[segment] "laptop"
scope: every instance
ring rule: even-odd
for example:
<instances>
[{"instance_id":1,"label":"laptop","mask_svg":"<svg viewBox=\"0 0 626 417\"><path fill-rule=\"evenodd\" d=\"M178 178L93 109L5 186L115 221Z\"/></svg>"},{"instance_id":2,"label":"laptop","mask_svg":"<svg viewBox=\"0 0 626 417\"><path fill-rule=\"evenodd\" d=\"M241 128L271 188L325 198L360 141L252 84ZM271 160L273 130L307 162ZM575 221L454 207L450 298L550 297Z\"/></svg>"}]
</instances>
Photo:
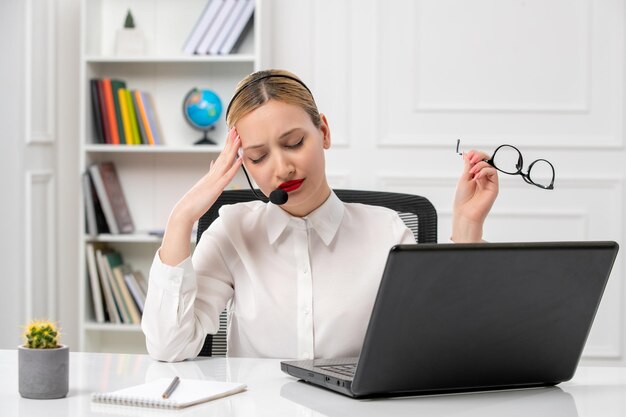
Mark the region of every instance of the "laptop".
<instances>
[{"instance_id":1,"label":"laptop","mask_svg":"<svg viewBox=\"0 0 626 417\"><path fill-rule=\"evenodd\" d=\"M536 243L424 244L395 246L390 250L359 358L281 361L281 371L305 381L355 398L385 396L427 395L460 392L551 386L570 379L574 374L618 251L617 242L544 242Z\"/></svg>"}]
</instances>

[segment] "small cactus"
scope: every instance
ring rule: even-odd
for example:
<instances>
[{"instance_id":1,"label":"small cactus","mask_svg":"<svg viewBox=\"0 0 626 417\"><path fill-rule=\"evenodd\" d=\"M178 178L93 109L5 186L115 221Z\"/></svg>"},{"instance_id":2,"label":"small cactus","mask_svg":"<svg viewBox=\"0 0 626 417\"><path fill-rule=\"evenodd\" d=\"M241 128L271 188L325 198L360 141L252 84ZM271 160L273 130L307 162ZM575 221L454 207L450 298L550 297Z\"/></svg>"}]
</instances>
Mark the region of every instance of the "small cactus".
<instances>
[{"instance_id":1,"label":"small cactus","mask_svg":"<svg viewBox=\"0 0 626 417\"><path fill-rule=\"evenodd\" d=\"M50 321L42 320L36 320L27 325L24 333L25 341L25 345L27 348L38 349L43 349L58 348L58 343L59 331L56 325Z\"/></svg>"}]
</instances>

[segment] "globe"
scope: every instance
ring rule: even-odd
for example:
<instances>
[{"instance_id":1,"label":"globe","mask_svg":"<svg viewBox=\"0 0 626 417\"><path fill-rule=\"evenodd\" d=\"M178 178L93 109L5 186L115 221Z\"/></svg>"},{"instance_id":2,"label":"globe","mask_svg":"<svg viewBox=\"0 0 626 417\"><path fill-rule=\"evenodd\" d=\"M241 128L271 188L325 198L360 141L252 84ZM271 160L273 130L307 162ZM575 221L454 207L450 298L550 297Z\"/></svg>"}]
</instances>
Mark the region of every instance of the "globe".
<instances>
[{"instance_id":1,"label":"globe","mask_svg":"<svg viewBox=\"0 0 626 417\"><path fill-rule=\"evenodd\" d=\"M215 124L220 118L222 111L222 104L218 95L210 89L204 89L192 88L186 95L183 102L183 112L185 120L194 128L203 132L203 137L194 143L197 144L215 144L217 143L208 137L208 132L215 128Z\"/></svg>"}]
</instances>

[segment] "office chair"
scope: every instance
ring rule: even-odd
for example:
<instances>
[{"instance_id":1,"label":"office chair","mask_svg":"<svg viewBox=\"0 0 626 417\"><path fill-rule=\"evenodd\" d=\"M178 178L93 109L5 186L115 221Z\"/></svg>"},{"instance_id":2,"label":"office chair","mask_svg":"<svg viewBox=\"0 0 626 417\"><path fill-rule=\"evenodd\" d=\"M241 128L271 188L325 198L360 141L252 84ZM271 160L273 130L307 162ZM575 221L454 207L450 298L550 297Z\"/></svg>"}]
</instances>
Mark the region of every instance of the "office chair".
<instances>
[{"instance_id":1,"label":"office chair","mask_svg":"<svg viewBox=\"0 0 626 417\"><path fill-rule=\"evenodd\" d=\"M396 211L407 226L413 233L417 243L437 243L437 213L430 201L424 197L415 195L387 192L354 190L334 189L335 193L340 200L347 203L361 203L376 206L386 207ZM256 200L251 190L228 190L223 192L212 207L199 219L197 233L197 241L199 241L202 234L219 215L220 206ZM219 317L219 331L214 335L207 335L203 346L198 356L226 356L226 340L227 318L226 309ZM258 189L257 193L261 194Z\"/></svg>"}]
</instances>

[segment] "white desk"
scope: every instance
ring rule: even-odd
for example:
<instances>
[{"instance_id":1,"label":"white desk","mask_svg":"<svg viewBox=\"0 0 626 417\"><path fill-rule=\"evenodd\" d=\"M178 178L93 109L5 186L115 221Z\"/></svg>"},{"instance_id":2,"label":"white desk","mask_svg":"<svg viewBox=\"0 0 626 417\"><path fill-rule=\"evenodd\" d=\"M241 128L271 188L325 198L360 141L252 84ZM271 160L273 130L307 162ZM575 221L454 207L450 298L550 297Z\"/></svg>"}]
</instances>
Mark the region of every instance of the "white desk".
<instances>
[{"instance_id":1,"label":"white desk","mask_svg":"<svg viewBox=\"0 0 626 417\"><path fill-rule=\"evenodd\" d=\"M109 415L132 416L254 416L291 417L314 416L386 416L481 416L559 417L572 416L626 416L626 368L580 368L573 379L556 387L528 390L375 400L355 400L300 382L280 372L279 360L209 358L173 364L157 362L144 355L71 353L70 374L70 391L67 398L58 400L31 400L20 398L18 391L17 350L0 350L0 416L82 416L104 416ZM248 391L226 398L177 411L95 404L90 402L90 392L115 390L161 377L172 377L176 375L187 378L240 381L248 384Z\"/></svg>"}]
</instances>

